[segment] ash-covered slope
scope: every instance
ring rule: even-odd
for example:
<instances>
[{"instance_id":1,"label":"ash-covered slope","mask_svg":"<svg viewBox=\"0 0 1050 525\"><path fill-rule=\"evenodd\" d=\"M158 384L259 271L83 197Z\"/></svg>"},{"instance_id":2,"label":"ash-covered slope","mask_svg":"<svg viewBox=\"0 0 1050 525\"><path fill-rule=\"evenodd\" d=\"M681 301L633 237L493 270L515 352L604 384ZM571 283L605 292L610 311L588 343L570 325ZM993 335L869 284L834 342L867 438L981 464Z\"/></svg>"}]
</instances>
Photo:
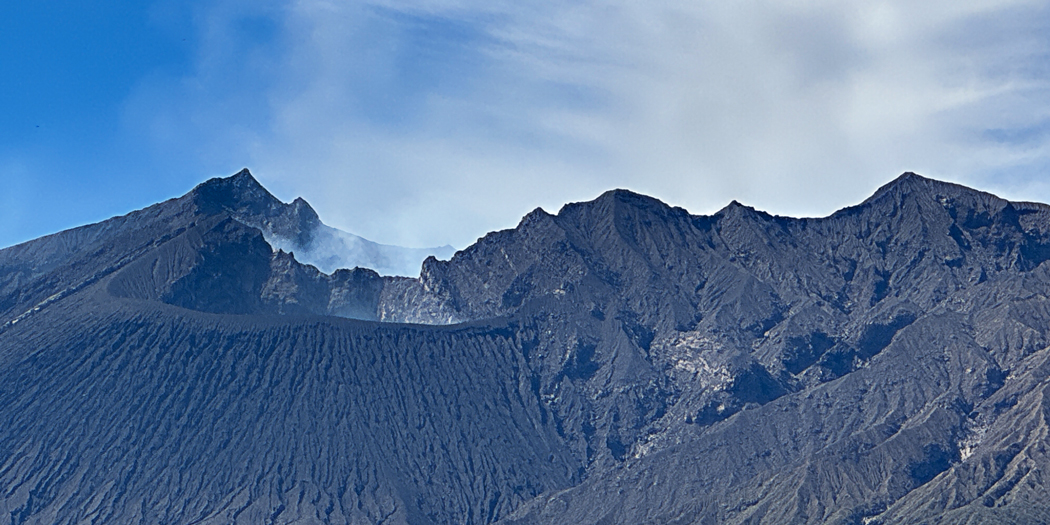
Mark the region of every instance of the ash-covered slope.
<instances>
[{"instance_id":1,"label":"ash-covered slope","mask_svg":"<svg viewBox=\"0 0 1050 525\"><path fill-rule=\"evenodd\" d=\"M490 327L435 328L389 327L325 317L294 318L200 314L151 302L107 299L101 287L55 306L4 333L0 401L0 523L487 523L540 492L578 483L580 466L566 449L530 388L516 338L509 330Z\"/></svg>"},{"instance_id":2,"label":"ash-covered slope","mask_svg":"<svg viewBox=\"0 0 1050 525\"><path fill-rule=\"evenodd\" d=\"M523 361L522 334L502 322L452 327L386 325L342 319L356 313L374 317L375 309L355 311L362 304L374 305L385 280L370 270L359 269L326 275L282 252L272 252L261 231L247 225L243 212L223 205L230 196L208 191L238 178L209 181L183 197L102 224L62 233L0 252L6 304L0 329L0 523L489 523L542 492L579 483L584 467L571 453L532 386L532 375Z\"/></svg>"},{"instance_id":3,"label":"ash-covered slope","mask_svg":"<svg viewBox=\"0 0 1050 525\"><path fill-rule=\"evenodd\" d=\"M0 523L110 522L301 523L1043 523L1048 520L1045 392L1049 392L1050 206L1005 201L967 188L905 174L859 205L818 220L774 217L734 202L713 216L697 216L629 191L613 190L590 202L566 205L556 216L537 209L512 230L492 233L446 262L428 258L418 279L383 277L364 269L326 274L273 247L272 235L297 240L316 218L305 204L279 205L246 174L207 182L186 196L136 213L0 251Z\"/></svg>"}]
</instances>

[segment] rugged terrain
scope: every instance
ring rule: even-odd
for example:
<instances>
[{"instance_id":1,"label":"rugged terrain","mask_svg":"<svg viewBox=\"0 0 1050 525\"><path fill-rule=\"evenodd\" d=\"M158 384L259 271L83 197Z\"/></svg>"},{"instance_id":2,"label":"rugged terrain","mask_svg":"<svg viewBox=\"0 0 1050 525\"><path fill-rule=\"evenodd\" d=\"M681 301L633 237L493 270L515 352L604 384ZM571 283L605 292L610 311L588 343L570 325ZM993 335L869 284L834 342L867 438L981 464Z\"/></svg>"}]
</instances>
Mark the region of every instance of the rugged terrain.
<instances>
[{"instance_id":1,"label":"rugged terrain","mask_svg":"<svg viewBox=\"0 0 1050 525\"><path fill-rule=\"evenodd\" d=\"M905 173L862 203L824 218L796 219L769 215L734 202L712 216L697 216L630 191L615 190L551 214L537 208L514 229L490 234L446 261L426 259L418 278L382 276L374 270L319 268L303 263L295 248L309 246L320 221L304 201L280 204L246 172L205 182L186 195L137 212L0 250L0 523L1050 523L1047 441L1050 384L1050 206L1007 201L967 188Z\"/></svg>"},{"instance_id":2,"label":"rugged terrain","mask_svg":"<svg viewBox=\"0 0 1050 525\"><path fill-rule=\"evenodd\" d=\"M203 185L196 190L201 210L208 212L225 211L238 221L259 230L272 249L296 253L296 259L300 262L312 265L327 273L343 268L366 267L385 275L417 276L421 262L430 255L446 260L455 252L451 246L418 249L379 244L324 224L310 205L300 197L287 204L281 202L260 186L246 169L224 182Z\"/></svg>"}]
</instances>

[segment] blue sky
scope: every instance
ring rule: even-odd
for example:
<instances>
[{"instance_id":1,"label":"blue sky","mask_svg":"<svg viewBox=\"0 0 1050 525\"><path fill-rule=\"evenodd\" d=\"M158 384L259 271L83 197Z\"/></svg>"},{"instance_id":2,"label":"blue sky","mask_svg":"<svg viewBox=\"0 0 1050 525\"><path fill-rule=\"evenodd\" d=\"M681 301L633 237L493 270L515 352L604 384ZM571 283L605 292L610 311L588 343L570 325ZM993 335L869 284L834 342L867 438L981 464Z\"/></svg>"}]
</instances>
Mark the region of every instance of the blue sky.
<instances>
[{"instance_id":1,"label":"blue sky","mask_svg":"<svg viewBox=\"0 0 1050 525\"><path fill-rule=\"evenodd\" d=\"M905 170L963 183L1016 199L1050 201L1050 11L1042 1L688 1L523 2L436 0L414 2L313 0L67 1L5 2L0 11L0 247L116 215L185 193L198 182L247 167L281 199L307 198L327 223L377 241L406 245L466 245L489 230L510 227L535 206L555 211L565 202L589 199L612 187L628 187L699 213L711 213L735 199L778 214L821 215L857 202Z\"/></svg>"}]
</instances>

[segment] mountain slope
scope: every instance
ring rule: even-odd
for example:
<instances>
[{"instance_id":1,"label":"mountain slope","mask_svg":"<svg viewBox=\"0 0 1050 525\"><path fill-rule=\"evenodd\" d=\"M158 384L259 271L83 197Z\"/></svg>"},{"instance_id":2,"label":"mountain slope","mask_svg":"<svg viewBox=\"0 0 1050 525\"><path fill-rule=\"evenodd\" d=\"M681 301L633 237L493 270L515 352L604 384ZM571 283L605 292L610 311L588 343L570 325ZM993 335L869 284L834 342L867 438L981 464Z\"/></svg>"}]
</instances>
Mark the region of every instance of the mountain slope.
<instances>
[{"instance_id":1,"label":"mountain slope","mask_svg":"<svg viewBox=\"0 0 1050 525\"><path fill-rule=\"evenodd\" d=\"M382 329L374 325L323 317L292 318L209 315L135 300L111 301L101 289L68 304L49 309L33 321L56 327L44 334L22 324L4 334L0 464L1 523L67 523L89 521L112 523L245 523L284 522L377 523L386 521L416 523L485 522L543 490L568 486L577 481L579 466L564 447L531 391L513 337L488 327Z\"/></svg>"},{"instance_id":2,"label":"mountain slope","mask_svg":"<svg viewBox=\"0 0 1050 525\"><path fill-rule=\"evenodd\" d=\"M273 249L294 252L300 262L312 265L328 274L342 268L349 269L360 267L372 269L383 275L418 276L420 262L431 255L445 260L455 252L451 246L418 249L379 244L323 224L315 212L305 200L298 198L289 204L282 203L265 190L246 169L226 179L213 179L195 189L202 210L206 213L230 212L236 220L260 230Z\"/></svg>"},{"instance_id":3,"label":"mountain slope","mask_svg":"<svg viewBox=\"0 0 1050 525\"><path fill-rule=\"evenodd\" d=\"M201 184L187 195L99 223L69 230L0 250L0 325L47 299L53 290L65 290L93 282L153 247L161 245L194 225L198 217L227 217L259 231L273 250L295 251L299 260L330 274L340 269L367 268L389 275L418 275L420 261L431 255L448 258L453 248L411 249L380 245L324 225L310 206L300 198L289 204L282 203L259 185L246 169L226 179L213 179Z\"/></svg>"},{"instance_id":4,"label":"mountain slope","mask_svg":"<svg viewBox=\"0 0 1050 525\"><path fill-rule=\"evenodd\" d=\"M383 276L365 268L325 273L275 246L275 237L308 246L321 223L305 202L281 204L245 173L207 182L185 196L115 219L0 251L0 523L128 522L133 523L887 523L1043 523L1047 518L1045 391L1050 393L1050 206L1012 201L906 173L862 203L822 219L774 217L735 202L712 216L698 216L626 190L612 190L589 202L569 204L553 215L538 208L513 229L491 233L447 261L427 258L418 279Z\"/></svg>"}]
</instances>

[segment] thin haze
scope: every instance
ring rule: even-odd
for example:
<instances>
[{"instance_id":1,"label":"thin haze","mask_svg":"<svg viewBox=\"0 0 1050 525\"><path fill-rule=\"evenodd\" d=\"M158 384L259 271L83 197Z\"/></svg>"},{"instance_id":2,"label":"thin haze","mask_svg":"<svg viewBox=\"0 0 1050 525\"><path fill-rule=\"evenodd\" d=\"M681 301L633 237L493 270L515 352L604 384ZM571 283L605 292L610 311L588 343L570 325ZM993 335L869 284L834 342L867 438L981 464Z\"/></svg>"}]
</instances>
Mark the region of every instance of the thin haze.
<instances>
[{"instance_id":1,"label":"thin haze","mask_svg":"<svg viewBox=\"0 0 1050 525\"><path fill-rule=\"evenodd\" d=\"M186 5L156 1L131 20L127 45L153 44L119 68L100 50L98 74L119 79L85 95L70 81L71 110L45 115L63 132L40 133L30 112L46 106L22 81L3 86L4 106L21 108L17 124L1 124L0 173L7 193L0 201L0 245L112 215L184 192L201 180L247 167L284 201L303 195L327 223L375 241L412 246L466 245L489 230L510 227L537 205L554 212L565 202L591 199L609 188L627 187L699 213L711 213L734 199L780 215L823 215L861 200L904 170L963 183L1016 199L1050 201L1050 120L1050 11L1042 1L805 1L575 2L429 1L275 1L203 0ZM26 79L53 59L41 52L37 63L6 60ZM67 46L92 46L105 33L98 30Z\"/></svg>"}]
</instances>

